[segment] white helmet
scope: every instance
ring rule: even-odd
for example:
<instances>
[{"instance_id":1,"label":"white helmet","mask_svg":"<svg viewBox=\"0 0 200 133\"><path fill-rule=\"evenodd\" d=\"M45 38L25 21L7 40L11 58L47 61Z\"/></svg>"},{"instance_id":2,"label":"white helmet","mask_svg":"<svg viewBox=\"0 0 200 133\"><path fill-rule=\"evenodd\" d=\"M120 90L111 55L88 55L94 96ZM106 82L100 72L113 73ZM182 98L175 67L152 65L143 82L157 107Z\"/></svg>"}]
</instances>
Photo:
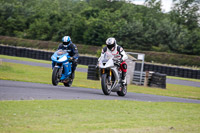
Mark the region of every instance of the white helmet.
<instances>
[{"instance_id":1,"label":"white helmet","mask_svg":"<svg viewBox=\"0 0 200 133\"><path fill-rule=\"evenodd\" d=\"M107 39L106 42L107 48L112 51L115 49L116 43L116 39L112 37L111 37Z\"/></svg>"},{"instance_id":2,"label":"white helmet","mask_svg":"<svg viewBox=\"0 0 200 133\"><path fill-rule=\"evenodd\" d=\"M62 39L62 40L64 47L67 47L71 42L71 38L68 36L64 36Z\"/></svg>"}]
</instances>

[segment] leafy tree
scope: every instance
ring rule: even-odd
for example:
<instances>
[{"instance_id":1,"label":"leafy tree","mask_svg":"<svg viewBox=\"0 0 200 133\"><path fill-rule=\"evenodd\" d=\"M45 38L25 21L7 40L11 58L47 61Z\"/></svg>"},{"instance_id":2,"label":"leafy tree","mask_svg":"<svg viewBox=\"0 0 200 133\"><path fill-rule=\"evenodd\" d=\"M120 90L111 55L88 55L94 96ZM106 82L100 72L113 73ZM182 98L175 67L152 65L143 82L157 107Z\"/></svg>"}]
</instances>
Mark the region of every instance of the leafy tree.
<instances>
[{"instance_id":1,"label":"leafy tree","mask_svg":"<svg viewBox=\"0 0 200 133\"><path fill-rule=\"evenodd\" d=\"M194 29L199 28L200 24L199 26L200 18L200 1L198 0L179 0L175 5L173 8L172 12L171 13L171 17L172 21L175 21L178 25L182 25L186 26L189 30L193 30ZM177 0L173 0L175 1Z\"/></svg>"},{"instance_id":2,"label":"leafy tree","mask_svg":"<svg viewBox=\"0 0 200 133\"><path fill-rule=\"evenodd\" d=\"M37 19L34 21L35 22L31 24L30 27L27 32L28 32L28 33L27 37L30 38L32 38L40 40L48 40L50 39L50 35L49 32L51 27L50 26L49 22L46 21L42 19Z\"/></svg>"},{"instance_id":3,"label":"leafy tree","mask_svg":"<svg viewBox=\"0 0 200 133\"><path fill-rule=\"evenodd\" d=\"M92 18L91 20L90 18L90 23L88 24L88 28L85 32L83 37L84 39L84 43L87 44L94 45L98 45L100 46L105 43L105 39L108 37L107 34L106 24L102 19L98 19Z\"/></svg>"},{"instance_id":4,"label":"leafy tree","mask_svg":"<svg viewBox=\"0 0 200 133\"><path fill-rule=\"evenodd\" d=\"M177 41L179 48L172 46L170 48L171 50L179 53L194 54L199 54L199 47L200 43L199 42L200 38L199 34L200 28L200 13L199 15L200 9L200 1L198 0L179 0L181 1L177 2L173 8L172 12L170 13L171 19L174 22L179 25L179 32L178 36Z\"/></svg>"},{"instance_id":5,"label":"leafy tree","mask_svg":"<svg viewBox=\"0 0 200 133\"><path fill-rule=\"evenodd\" d=\"M170 13L163 13L161 9L161 0L146 0L144 5L135 5L125 0L0 0L0 35L13 36L34 39L47 40L60 41L63 36L67 35L71 36L73 42L92 45L100 45L105 44L105 40L109 37L115 37L118 43L124 47L130 49L149 50L164 51L200 55L200 10L199 12L200 4L200 0L174 0L176 4L175 5Z\"/></svg>"}]
</instances>

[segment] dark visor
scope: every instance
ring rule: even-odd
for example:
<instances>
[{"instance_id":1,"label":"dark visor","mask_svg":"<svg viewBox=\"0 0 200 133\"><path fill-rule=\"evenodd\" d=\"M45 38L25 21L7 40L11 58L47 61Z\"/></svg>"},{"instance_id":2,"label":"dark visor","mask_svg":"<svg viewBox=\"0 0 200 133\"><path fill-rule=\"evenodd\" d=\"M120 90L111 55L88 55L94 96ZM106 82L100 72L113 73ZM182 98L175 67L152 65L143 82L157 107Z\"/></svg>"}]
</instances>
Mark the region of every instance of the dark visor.
<instances>
[{"instance_id":1,"label":"dark visor","mask_svg":"<svg viewBox=\"0 0 200 133\"><path fill-rule=\"evenodd\" d=\"M63 42L64 45L67 45L71 42L69 41L67 42Z\"/></svg>"},{"instance_id":2,"label":"dark visor","mask_svg":"<svg viewBox=\"0 0 200 133\"><path fill-rule=\"evenodd\" d=\"M108 49L110 49L110 50L116 45L113 44L111 45L107 45Z\"/></svg>"}]
</instances>

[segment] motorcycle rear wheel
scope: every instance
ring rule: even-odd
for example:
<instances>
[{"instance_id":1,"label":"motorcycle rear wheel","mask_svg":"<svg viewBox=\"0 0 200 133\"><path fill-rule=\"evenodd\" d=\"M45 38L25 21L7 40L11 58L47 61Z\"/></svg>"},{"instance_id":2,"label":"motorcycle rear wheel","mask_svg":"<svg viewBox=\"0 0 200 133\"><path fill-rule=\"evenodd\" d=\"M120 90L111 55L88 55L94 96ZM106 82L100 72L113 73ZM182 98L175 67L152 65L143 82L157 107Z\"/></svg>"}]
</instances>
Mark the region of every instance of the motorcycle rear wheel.
<instances>
[{"instance_id":1,"label":"motorcycle rear wheel","mask_svg":"<svg viewBox=\"0 0 200 133\"><path fill-rule=\"evenodd\" d=\"M71 78L67 83L63 83L65 87L71 87L73 80Z\"/></svg>"},{"instance_id":2,"label":"motorcycle rear wheel","mask_svg":"<svg viewBox=\"0 0 200 133\"><path fill-rule=\"evenodd\" d=\"M102 75L101 78L101 82L102 90L105 95L110 95L111 91L112 90L108 89L108 77L106 73Z\"/></svg>"},{"instance_id":3,"label":"motorcycle rear wheel","mask_svg":"<svg viewBox=\"0 0 200 133\"><path fill-rule=\"evenodd\" d=\"M121 86L121 90L117 92L118 96L125 96L127 92L127 85L123 85L125 86Z\"/></svg>"},{"instance_id":4,"label":"motorcycle rear wheel","mask_svg":"<svg viewBox=\"0 0 200 133\"><path fill-rule=\"evenodd\" d=\"M52 74L52 84L55 86L57 86L59 82L58 71L59 73L59 68L55 67L54 67Z\"/></svg>"}]
</instances>

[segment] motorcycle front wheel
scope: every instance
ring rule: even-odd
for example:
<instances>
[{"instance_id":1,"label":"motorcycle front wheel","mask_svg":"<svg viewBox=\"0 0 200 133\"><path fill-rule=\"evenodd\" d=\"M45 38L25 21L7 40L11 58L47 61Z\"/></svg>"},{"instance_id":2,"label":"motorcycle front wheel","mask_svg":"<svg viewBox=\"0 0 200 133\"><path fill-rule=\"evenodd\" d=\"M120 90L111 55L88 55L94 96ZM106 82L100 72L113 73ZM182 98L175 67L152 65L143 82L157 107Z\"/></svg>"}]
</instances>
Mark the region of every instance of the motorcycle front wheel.
<instances>
[{"instance_id":1,"label":"motorcycle front wheel","mask_svg":"<svg viewBox=\"0 0 200 133\"><path fill-rule=\"evenodd\" d=\"M105 95L110 95L111 91L111 85L109 85L108 81L108 77L106 73L102 75L101 78L101 82L102 90Z\"/></svg>"},{"instance_id":2,"label":"motorcycle front wheel","mask_svg":"<svg viewBox=\"0 0 200 133\"><path fill-rule=\"evenodd\" d=\"M59 73L59 69L60 68L54 67L52 74L52 84L55 86L57 86L59 82L59 79L58 74L59 76L58 71Z\"/></svg>"}]
</instances>

